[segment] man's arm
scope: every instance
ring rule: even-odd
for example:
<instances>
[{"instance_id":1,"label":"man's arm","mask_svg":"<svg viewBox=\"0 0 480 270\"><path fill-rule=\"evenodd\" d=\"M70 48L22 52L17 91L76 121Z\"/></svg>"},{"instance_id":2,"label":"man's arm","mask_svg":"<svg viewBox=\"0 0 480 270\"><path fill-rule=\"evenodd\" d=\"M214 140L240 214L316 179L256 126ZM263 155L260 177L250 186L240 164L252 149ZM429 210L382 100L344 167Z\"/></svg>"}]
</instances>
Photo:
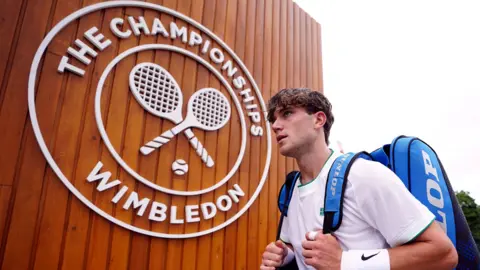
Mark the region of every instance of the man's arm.
<instances>
[{"instance_id":1,"label":"man's arm","mask_svg":"<svg viewBox=\"0 0 480 270\"><path fill-rule=\"evenodd\" d=\"M306 235L306 239L311 239L302 242L303 252L305 259L305 263L319 270L328 269L339 269L343 270L364 269L419 270L450 270L456 267L458 259L456 250L450 240L438 224L434 222L412 242L397 247L381 250L351 250L347 252L342 251L338 242L335 237L329 234L323 234L320 232ZM365 260L365 254L368 254Z\"/></svg>"},{"instance_id":2,"label":"man's arm","mask_svg":"<svg viewBox=\"0 0 480 270\"><path fill-rule=\"evenodd\" d=\"M407 244L389 249L390 267L393 270L401 270L406 269L410 270L421 269L451 269L455 268L458 262L458 256L455 248L440 226L434 221L427 229L411 242Z\"/></svg>"}]
</instances>

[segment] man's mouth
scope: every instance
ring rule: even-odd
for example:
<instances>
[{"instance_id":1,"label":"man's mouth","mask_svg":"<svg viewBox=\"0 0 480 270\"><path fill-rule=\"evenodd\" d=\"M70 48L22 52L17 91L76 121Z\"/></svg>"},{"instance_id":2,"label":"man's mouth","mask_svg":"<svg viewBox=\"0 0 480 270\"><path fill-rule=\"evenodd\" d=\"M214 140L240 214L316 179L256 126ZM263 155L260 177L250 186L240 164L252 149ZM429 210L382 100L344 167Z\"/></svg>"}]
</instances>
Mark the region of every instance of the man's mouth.
<instances>
[{"instance_id":1,"label":"man's mouth","mask_svg":"<svg viewBox=\"0 0 480 270\"><path fill-rule=\"evenodd\" d=\"M288 136L285 135L278 135L277 138L277 143L281 142L281 141Z\"/></svg>"}]
</instances>

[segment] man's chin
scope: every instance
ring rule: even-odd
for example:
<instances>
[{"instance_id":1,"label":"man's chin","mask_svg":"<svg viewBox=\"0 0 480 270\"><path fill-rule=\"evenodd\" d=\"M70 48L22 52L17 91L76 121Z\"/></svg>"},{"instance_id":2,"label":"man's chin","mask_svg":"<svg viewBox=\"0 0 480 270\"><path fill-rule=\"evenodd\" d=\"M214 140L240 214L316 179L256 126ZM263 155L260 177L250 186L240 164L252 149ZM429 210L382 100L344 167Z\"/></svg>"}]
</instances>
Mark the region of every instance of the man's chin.
<instances>
[{"instance_id":1,"label":"man's chin","mask_svg":"<svg viewBox=\"0 0 480 270\"><path fill-rule=\"evenodd\" d=\"M286 157L294 157L293 152L291 148L292 147L283 146L282 145L279 149L280 154Z\"/></svg>"}]
</instances>

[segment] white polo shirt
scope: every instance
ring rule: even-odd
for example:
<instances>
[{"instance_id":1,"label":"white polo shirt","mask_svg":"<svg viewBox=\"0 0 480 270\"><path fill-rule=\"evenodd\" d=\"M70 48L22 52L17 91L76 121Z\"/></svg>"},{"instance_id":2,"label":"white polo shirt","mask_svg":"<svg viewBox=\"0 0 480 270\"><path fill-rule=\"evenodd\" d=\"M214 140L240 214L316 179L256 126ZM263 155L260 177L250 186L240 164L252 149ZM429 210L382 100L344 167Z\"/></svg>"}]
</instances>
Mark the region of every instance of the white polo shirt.
<instances>
[{"instance_id":1,"label":"white polo shirt","mask_svg":"<svg viewBox=\"0 0 480 270\"><path fill-rule=\"evenodd\" d=\"M435 218L434 214L411 194L399 178L391 171L380 163L359 158L353 164L350 170L344 196L343 211L343 217L341 225L333 234L337 237L340 245L343 250L359 249L363 250L388 248L404 244L412 240L427 228ZM333 153L327 161L318 176L310 182L303 185L297 180L289 207L288 214L284 219L280 238L285 242L292 244L299 269L314 269L304 264L301 241L305 240L305 233L312 231L321 231L323 227L323 215L325 187L329 171L335 159L339 154Z\"/></svg>"}]
</instances>

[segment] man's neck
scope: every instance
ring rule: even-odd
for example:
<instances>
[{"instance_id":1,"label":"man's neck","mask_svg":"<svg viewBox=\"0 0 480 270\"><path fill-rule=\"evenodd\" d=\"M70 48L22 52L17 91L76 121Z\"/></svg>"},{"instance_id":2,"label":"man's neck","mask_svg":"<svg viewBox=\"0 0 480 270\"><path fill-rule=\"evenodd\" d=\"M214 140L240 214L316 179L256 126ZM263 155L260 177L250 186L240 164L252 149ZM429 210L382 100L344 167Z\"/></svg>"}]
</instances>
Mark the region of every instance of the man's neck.
<instances>
[{"instance_id":1,"label":"man's neck","mask_svg":"<svg viewBox=\"0 0 480 270\"><path fill-rule=\"evenodd\" d=\"M312 150L307 152L301 156L296 158L297 163L299 167L301 175L301 184L305 184L311 181L318 176L324 165L332 153L332 150L328 148L324 143L320 145L312 148Z\"/></svg>"}]
</instances>

